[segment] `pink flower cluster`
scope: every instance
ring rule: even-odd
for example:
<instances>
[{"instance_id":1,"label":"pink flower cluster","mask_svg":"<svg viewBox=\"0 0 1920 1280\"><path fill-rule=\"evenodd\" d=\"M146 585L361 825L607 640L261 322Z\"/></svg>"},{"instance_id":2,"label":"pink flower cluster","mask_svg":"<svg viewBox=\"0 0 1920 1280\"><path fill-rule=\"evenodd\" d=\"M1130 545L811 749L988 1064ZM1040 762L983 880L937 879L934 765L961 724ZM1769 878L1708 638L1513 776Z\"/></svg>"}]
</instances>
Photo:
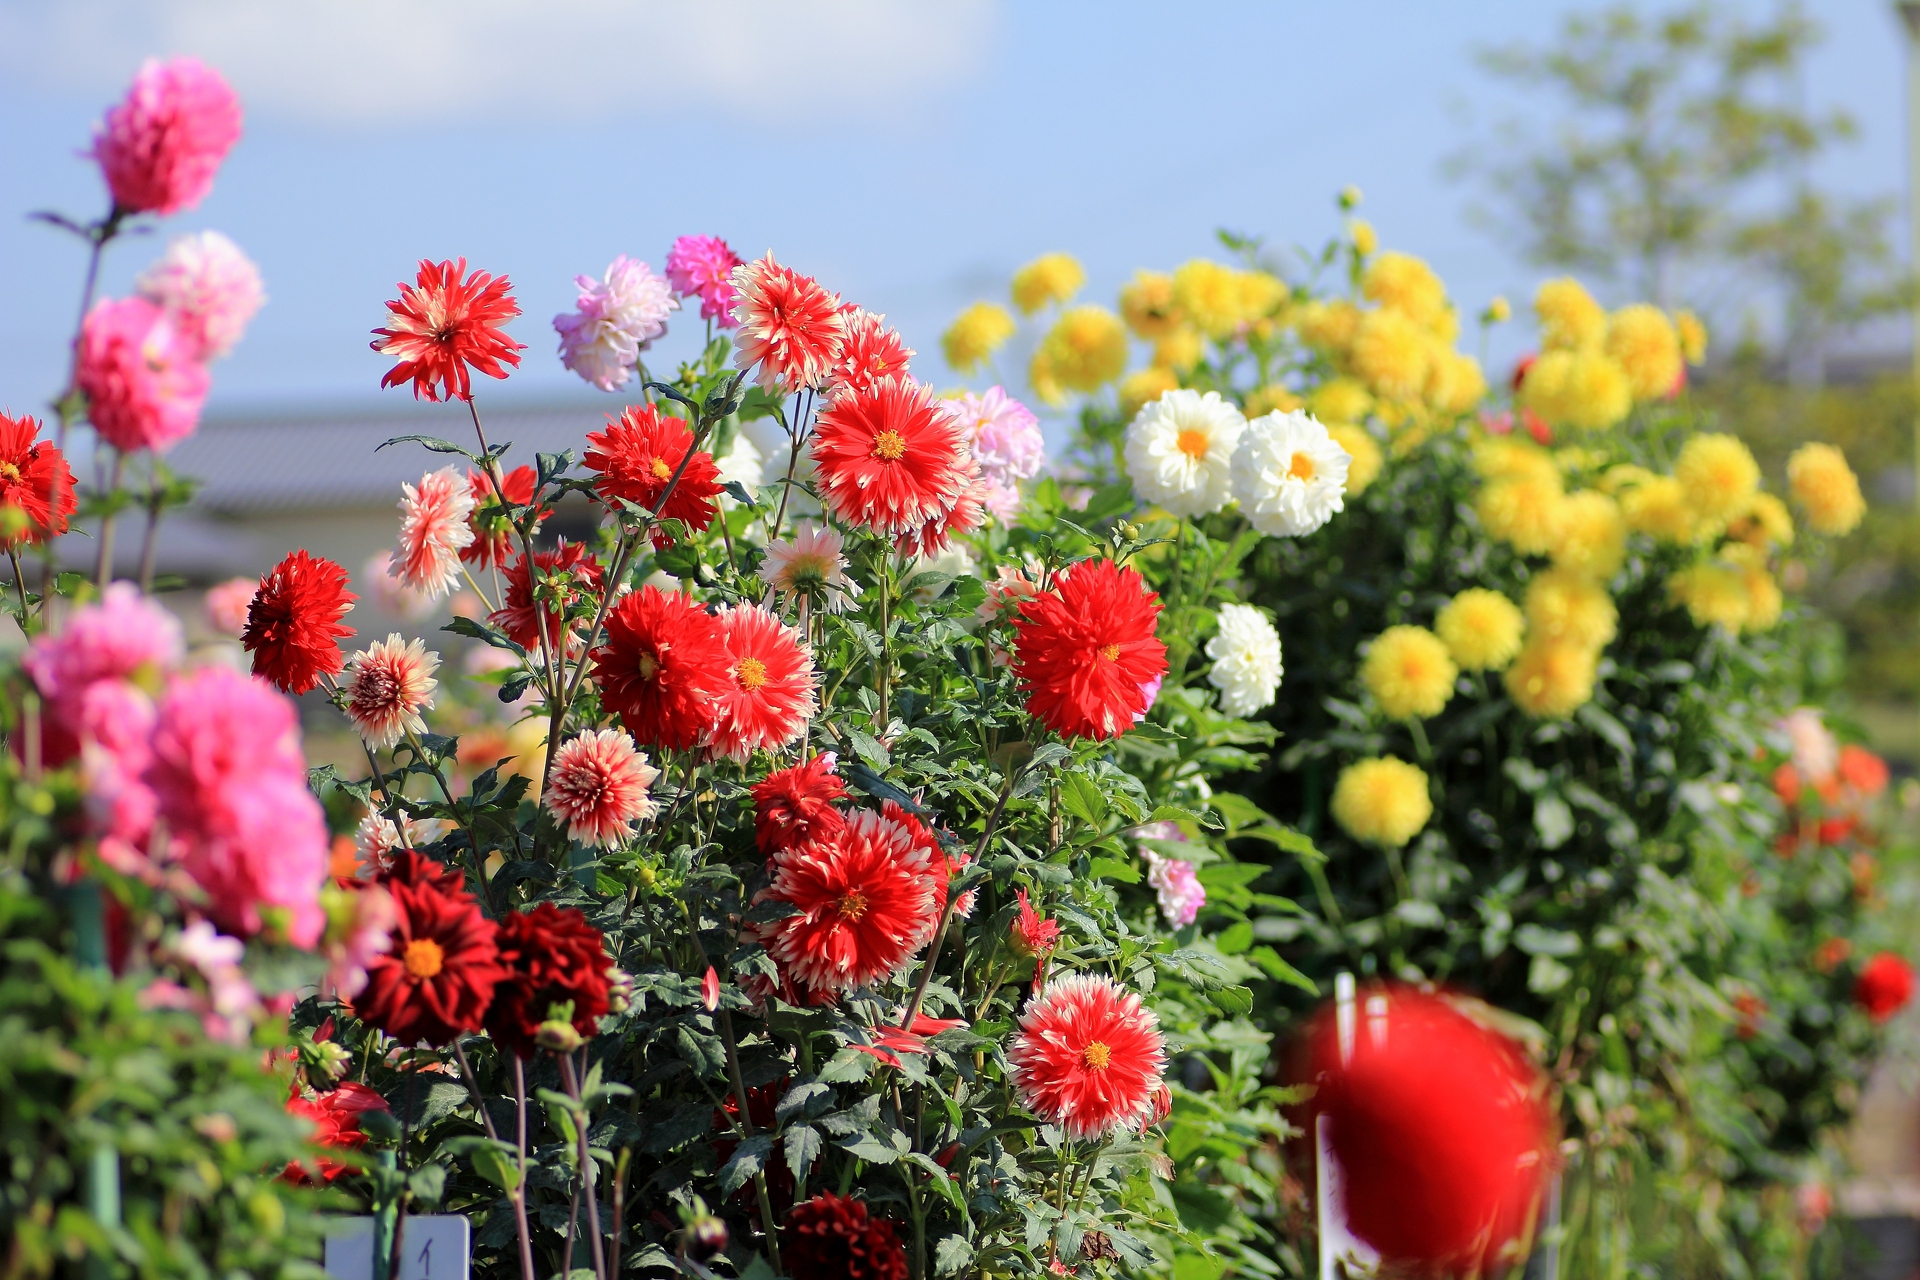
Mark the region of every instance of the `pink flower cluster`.
<instances>
[{"instance_id":1,"label":"pink flower cluster","mask_svg":"<svg viewBox=\"0 0 1920 1280\"><path fill-rule=\"evenodd\" d=\"M670 248L665 261L667 278L682 298L700 297L702 319L716 322L723 329L735 328L738 323L733 313L737 297L731 274L743 262L722 237L688 235L679 237Z\"/></svg>"},{"instance_id":2,"label":"pink flower cluster","mask_svg":"<svg viewBox=\"0 0 1920 1280\"><path fill-rule=\"evenodd\" d=\"M1011 522L1020 504L1019 484L1037 475L1045 461L1045 442L1036 416L1021 402L1008 395L999 385L981 395L966 392L946 402L965 430L974 457L987 484L985 507L1002 523Z\"/></svg>"},{"instance_id":3,"label":"pink flower cluster","mask_svg":"<svg viewBox=\"0 0 1920 1280\"><path fill-rule=\"evenodd\" d=\"M666 330L668 315L680 305L670 292L668 281L654 275L648 264L621 255L614 259L599 282L585 275L575 277L579 293L574 310L554 316L553 324L560 337L559 351L563 365L602 390L611 391L627 385L641 352Z\"/></svg>"}]
</instances>

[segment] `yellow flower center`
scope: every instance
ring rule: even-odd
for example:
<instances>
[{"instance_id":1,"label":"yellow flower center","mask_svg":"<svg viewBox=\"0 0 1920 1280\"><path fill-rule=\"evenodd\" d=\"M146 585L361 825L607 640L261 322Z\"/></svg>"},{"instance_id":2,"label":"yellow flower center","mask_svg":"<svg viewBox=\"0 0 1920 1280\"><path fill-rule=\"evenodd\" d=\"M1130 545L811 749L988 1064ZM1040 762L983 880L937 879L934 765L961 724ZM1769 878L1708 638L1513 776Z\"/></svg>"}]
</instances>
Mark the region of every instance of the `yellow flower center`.
<instances>
[{"instance_id":1,"label":"yellow flower center","mask_svg":"<svg viewBox=\"0 0 1920 1280\"><path fill-rule=\"evenodd\" d=\"M736 667L736 678L743 689L750 691L758 689L767 683L768 676L765 664L756 658L749 657L741 660Z\"/></svg>"},{"instance_id":2,"label":"yellow flower center","mask_svg":"<svg viewBox=\"0 0 1920 1280\"><path fill-rule=\"evenodd\" d=\"M659 669L661 665L656 657L647 653L641 653L638 662L638 671L642 679L652 679Z\"/></svg>"},{"instance_id":3,"label":"yellow flower center","mask_svg":"<svg viewBox=\"0 0 1920 1280\"><path fill-rule=\"evenodd\" d=\"M663 458L656 457L653 461L651 468L654 476L658 479L665 480L671 478L672 469Z\"/></svg>"},{"instance_id":4,"label":"yellow flower center","mask_svg":"<svg viewBox=\"0 0 1920 1280\"><path fill-rule=\"evenodd\" d=\"M864 895L855 889L843 896L836 905L837 912L844 920L857 921L868 911L868 902Z\"/></svg>"},{"instance_id":5,"label":"yellow flower center","mask_svg":"<svg viewBox=\"0 0 1920 1280\"><path fill-rule=\"evenodd\" d=\"M903 436L893 430L884 430L876 436L873 447L873 455L882 459L891 461L902 458L906 450L906 442Z\"/></svg>"},{"instance_id":6,"label":"yellow flower center","mask_svg":"<svg viewBox=\"0 0 1920 1280\"><path fill-rule=\"evenodd\" d=\"M1312 459L1304 453L1297 453L1292 457L1288 470L1289 477L1304 481L1308 481L1314 478L1316 471Z\"/></svg>"},{"instance_id":7,"label":"yellow flower center","mask_svg":"<svg viewBox=\"0 0 1920 1280\"><path fill-rule=\"evenodd\" d=\"M1210 439L1206 433L1193 429L1186 429L1179 433L1176 443L1178 450L1192 459L1198 460L1206 455L1210 446Z\"/></svg>"},{"instance_id":8,"label":"yellow flower center","mask_svg":"<svg viewBox=\"0 0 1920 1280\"><path fill-rule=\"evenodd\" d=\"M1107 1044L1097 1041L1092 1041L1084 1048L1082 1056L1084 1064L1088 1069L1102 1071L1108 1068L1111 1058L1111 1049Z\"/></svg>"},{"instance_id":9,"label":"yellow flower center","mask_svg":"<svg viewBox=\"0 0 1920 1280\"><path fill-rule=\"evenodd\" d=\"M437 976L444 968L444 950L438 942L430 938L421 938L410 941L403 952L403 965L408 975L417 980L425 980Z\"/></svg>"},{"instance_id":10,"label":"yellow flower center","mask_svg":"<svg viewBox=\"0 0 1920 1280\"><path fill-rule=\"evenodd\" d=\"M15 465L9 462L0 461L0 479L10 483L18 483L22 477L21 473Z\"/></svg>"},{"instance_id":11,"label":"yellow flower center","mask_svg":"<svg viewBox=\"0 0 1920 1280\"><path fill-rule=\"evenodd\" d=\"M1109 661L1116 661L1120 655L1120 646L1115 643L1103 646L1098 651L1099 656Z\"/></svg>"}]
</instances>

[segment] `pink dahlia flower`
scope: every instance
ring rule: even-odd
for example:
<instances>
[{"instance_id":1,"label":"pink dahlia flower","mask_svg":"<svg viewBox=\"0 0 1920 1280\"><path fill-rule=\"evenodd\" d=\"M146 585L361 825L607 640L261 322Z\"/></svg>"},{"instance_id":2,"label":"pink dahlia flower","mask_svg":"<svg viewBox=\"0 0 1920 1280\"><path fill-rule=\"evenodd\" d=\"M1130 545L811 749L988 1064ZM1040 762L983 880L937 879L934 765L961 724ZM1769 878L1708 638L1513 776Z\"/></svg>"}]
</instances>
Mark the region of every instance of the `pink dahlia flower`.
<instances>
[{"instance_id":1,"label":"pink dahlia flower","mask_svg":"<svg viewBox=\"0 0 1920 1280\"><path fill-rule=\"evenodd\" d=\"M1019 483L1037 476L1045 461L1045 442L1036 416L1021 402L1006 394L1003 388L997 385L981 395L965 393L946 402L963 427L973 453L988 484L987 508L1003 523L1009 522L1019 506Z\"/></svg>"},{"instance_id":2,"label":"pink dahlia flower","mask_svg":"<svg viewBox=\"0 0 1920 1280\"><path fill-rule=\"evenodd\" d=\"M666 274L674 289L683 297L699 296L701 303L701 316L727 330L737 325L733 310L737 295L731 280L733 270L743 262L721 237L687 235L675 240L666 257Z\"/></svg>"},{"instance_id":3,"label":"pink dahlia flower","mask_svg":"<svg viewBox=\"0 0 1920 1280\"><path fill-rule=\"evenodd\" d=\"M608 729L583 733L561 745L540 802L558 819L566 823L570 839L591 847L613 847L632 834L632 824L651 816L656 806L648 791L658 774L626 733Z\"/></svg>"},{"instance_id":4,"label":"pink dahlia flower","mask_svg":"<svg viewBox=\"0 0 1920 1280\"><path fill-rule=\"evenodd\" d=\"M559 352L563 365L594 385L608 392L627 385L641 351L665 331L669 313L680 306L665 280L655 275L647 264L622 255L616 257L599 282L585 275L575 277L580 293L575 310L554 316L553 324L560 337Z\"/></svg>"},{"instance_id":5,"label":"pink dahlia flower","mask_svg":"<svg viewBox=\"0 0 1920 1280\"><path fill-rule=\"evenodd\" d=\"M218 73L191 57L164 61L150 60L143 64L122 102L111 109L96 130L92 156L98 161L117 208L123 212L168 215L196 206L211 188L217 169L241 134L242 114L238 98Z\"/></svg>"},{"instance_id":6,"label":"pink dahlia flower","mask_svg":"<svg viewBox=\"0 0 1920 1280\"><path fill-rule=\"evenodd\" d=\"M1193 923L1206 900L1206 891L1197 878L1193 864L1183 860L1165 857L1152 850L1142 850L1149 865L1148 882L1155 891L1162 914L1171 926L1180 927Z\"/></svg>"},{"instance_id":7,"label":"pink dahlia flower","mask_svg":"<svg viewBox=\"0 0 1920 1280\"><path fill-rule=\"evenodd\" d=\"M77 709L90 686L101 681L116 681L137 675L150 682L156 682L160 673L178 663L184 651L181 625L173 615L140 594L131 583L111 583L99 602L78 608L58 632L37 637L23 660L43 696L52 704Z\"/></svg>"},{"instance_id":8,"label":"pink dahlia flower","mask_svg":"<svg viewBox=\"0 0 1920 1280\"><path fill-rule=\"evenodd\" d=\"M194 432L210 384L207 372L165 308L146 298L134 297L121 300L102 300L86 315L79 344L76 383L88 399L88 416L102 438L120 451L164 450Z\"/></svg>"},{"instance_id":9,"label":"pink dahlia flower","mask_svg":"<svg viewBox=\"0 0 1920 1280\"><path fill-rule=\"evenodd\" d=\"M185 352L202 364L229 354L266 298L258 269L230 239L216 231L203 231L174 239L161 258L140 275L135 285L140 295L166 309Z\"/></svg>"},{"instance_id":10,"label":"pink dahlia flower","mask_svg":"<svg viewBox=\"0 0 1920 1280\"><path fill-rule=\"evenodd\" d=\"M469 484L451 465L423 476L418 486L403 484L398 558L389 565L389 572L403 587L435 599L449 592L461 576L460 552L475 540L470 518L475 505Z\"/></svg>"},{"instance_id":11,"label":"pink dahlia flower","mask_svg":"<svg viewBox=\"0 0 1920 1280\"><path fill-rule=\"evenodd\" d=\"M203 602L204 617L209 630L223 638L237 640L245 629L252 599L258 585L256 579L242 577L229 580L208 589Z\"/></svg>"},{"instance_id":12,"label":"pink dahlia flower","mask_svg":"<svg viewBox=\"0 0 1920 1280\"><path fill-rule=\"evenodd\" d=\"M223 928L245 935L276 923L296 946L312 948L326 925L319 892L328 875L330 844L321 808L308 789L293 704L263 682L226 668L208 667L177 678L160 700L147 781L154 788L179 863L207 896L206 914Z\"/></svg>"}]
</instances>

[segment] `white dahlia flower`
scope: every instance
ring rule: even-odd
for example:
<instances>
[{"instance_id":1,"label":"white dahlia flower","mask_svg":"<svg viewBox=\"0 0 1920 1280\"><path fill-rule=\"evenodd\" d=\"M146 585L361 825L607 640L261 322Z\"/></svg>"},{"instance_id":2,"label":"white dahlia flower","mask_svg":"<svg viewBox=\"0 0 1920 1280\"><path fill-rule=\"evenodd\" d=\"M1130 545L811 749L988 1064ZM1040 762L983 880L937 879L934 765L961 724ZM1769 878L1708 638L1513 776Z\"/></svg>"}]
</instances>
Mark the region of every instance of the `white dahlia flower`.
<instances>
[{"instance_id":1,"label":"white dahlia flower","mask_svg":"<svg viewBox=\"0 0 1920 1280\"><path fill-rule=\"evenodd\" d=\"M1262 533L1278 536L1300 536L1315 531L1341 510L1350 457L1317 419L1299 410L1267 414L1250 422L1240 439L1232 467L1232 492L1251 524Z\"/></svg>"},{"instance_id":2,"label":"white dahlia flower","mask_svg":"<svg viewBox=\"0 0 1920 1280\"><path fill-rule=\"evenodd\" d=\"M1235 717L1249 716L1271 705L1283 674L1281 641L1274 627L1257 607L1241 604L1226 604L1218 612L1218 632L1206 645L1206 654L1214 663L1207 680L1221 693L1220 704L1222 712Z\"/></svg>"},{"instance_id":3,"label":"white dahlia flower","mask_svg":"<svg viewBox=\"0 0 1920 1280\"><path fill-rule=\"evenodd\" d=\"M1144 501L1161 506L1175 516L1194 517L1218 511L1227 503L1235 449L1247 424L1237 408L1214 391L1203 394L1186 388L1169 391L1140 410L1127 430L1124 457L1136 494Z\"/></svg>"}]
</instances>

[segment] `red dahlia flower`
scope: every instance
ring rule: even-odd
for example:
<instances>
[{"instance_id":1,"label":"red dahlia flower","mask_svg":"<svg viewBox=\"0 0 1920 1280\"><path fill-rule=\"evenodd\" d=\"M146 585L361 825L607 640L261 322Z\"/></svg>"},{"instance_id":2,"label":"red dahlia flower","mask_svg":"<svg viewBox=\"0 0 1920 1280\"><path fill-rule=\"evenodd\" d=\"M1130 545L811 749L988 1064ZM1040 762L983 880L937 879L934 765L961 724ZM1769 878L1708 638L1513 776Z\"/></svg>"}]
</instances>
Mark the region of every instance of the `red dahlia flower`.
<instances>
[{"instance_id":1,"label":"red dahlia flower","mask_svg":"<svg viewBox=\"0 0 1920 1280\"><path fill-rule=\"evenodd\" d=\"M909 1273L905 1251L890 1220L870 1216L865 1202L824 1193L792 1207L781 1227L781 1257L791 1280L905 1280Z\"/></svg>"},{"instance_id":2,"label":"red dahlia flower","mask_svg":"<svg viewBox=\"0 0 1920 1280\"><path fill-rule=\"evenodd\" d=\"M1911 966L1899 955L1889 952L1881 952L1870 959L1858 975L1854 990L1854 998L1866 1011L1875 1023L1885 1023L1911 1001L1915 987L1915 973Z\"/></svg>"},{"instance_id":3,"label":"red dahlia flower","mask_svg":"<svg viewBox=\"0 0 1920 1280\"><path fill-rule=\"evenodd\" d=\"M826 840L839 831L845 820L834 804L846 798L845 786L835 771L834 753L817 754L804 763L773 772L750 789L755 802L755 835L758 851L770 857L781 850L792 849L811 840Z\"/></svg>"},{"instance_id":4,"label":"red dahlia flower","mask_svg":"<svg viewBox=\"0 0 1920 1280\"><path fill-rule=\"evenodd\" d=\"M774 880L764 897L793 904L799 913L760 927L763 941L787 976L815 991L843 991L879 982L897 971L930 939L935 923L930 867L925 849L916 848L897 825L885 823L877 814L851 814L838 832L776 855Z\"/></svg>"},{"instance_id":5,"label":"red dahlia flower","mask_svg":"<svg viewBox=\"0 0 1920 1280\"><path fill-rule=\"evenodd\" d=\"M368 964L368 983L354 1003L360 1016L404 1044L443 1047L465 1033L479 1030L498 983L512 975L500 962L495 925L484 917L471 895L457 887L458 879L420 855L396 851L396 872L380 877L393 900L397 915L390 950Z\"/></svg>"},{"instance_id":6,"label":"red dahlia flower","mask_svg":"<svg viewBox=\"0 0 1920 1280\"><path fill-rule=\"evenodd\" d=\"M788 744L804 733L815 703L815 672L813 659L799 632L759 606L744 605L724 610L719 617L723 641L729 656L728 680L718 706L718 718L711 737L712 752L744 761L754 749L774 749Z\"/></svg>"},{"instance_id":7,"label":"red dahlia flower","mask_svg":"<svg viewBox=\"0 0 1920 1280\"><path fill-rule=\"evenodd\" d=\"M357 1149L364 1145L366 1138L360 1127L360 1117L369 1112L390 1110L389 1105L375 1090L355 1082L343 1082L329 1092L321 1093L310 1099L294 1092L285 1106L289 1113L310 1120L317 1127L312 1141L321 1147L337 1150ZM355 1167L321 1156L312 1161L312 1170L298 1163L290 1163L282 1176L288 1181L298 1183L318 1181L330 1183L343 1174L355 1172Z\"/></svg>"},{"instance_id":8,"label":"red dahlia flower","mask_svg":"<svg viewBox=\"0 0 1920 1280\"><path fill-rule=\"evenodd\" d=\"M1309 1055L1319 1083L1312 1106L1328 1118L1330 1142L1345 1181L1349 1227L1393 1266L1421 1273L1460 1274L1486 1270L1524 1227L1552 1158L1552 1131L1541 1074L1519 1045L1462 1014L1440 996L1391 987L1362 996L1363 1015L1342 1042L1337 1018L1323 1011L1309 1034Z\"/></svg>"},{"instance_id":9,"label":"red dahlia flower","mask_svg":"<svg viewBox=\"0 0 1920 1280\"><path fill-rule=\"evenodd\" d=\"M1059 572L1054 589L1023 602L1016 620L1015 672L1028 691L1028 710L1062 737L1109 738L1127 730L1152 702L1145 688L1158 683L1167 673L1166 647L1154 635L1161 604L1136 571L1103 559L1079 563Z\"/></svg>"},{"instance_id":10,"label":"red dahlia flower","mask_svg":"<svg viewBox=\"0 0 1920 1280\"><path fill-rule=\"evenodd\" d=\"M942 520L953 510L977 472L969 473L970 448L960 420L936 401L930 388L905 376L892 376L838 397L817 418L811 449L824 501L837 519L893 538L917 532L930 521Z\"/></svg>"},{"instance_id":11,"label":"red dahlia flower","mask_svg":"<svg viewBox=\"0 0 1920 1280\"><path fill-rule=\"evenodd\" d=\"M619 716L638 744L682 751L702 744L712 730L720 702L732 683L731 662L718 620L686 596L646 585L620 602L605 619L605 641L592 655L603 704Z\"/></svg>"},{"instance_id":12,"label":"red dahlia flower","mask_svg":"<svg viewBox=\"0 0 1920 1280\"><path fill-rule=\"evenodd\" d=\"M400 298L389 302L388 326L373 331L378 337L371 348L399 361L382 379L383 388L412 382L416 398L472 400L469 366L497 380L508 377L508 366L518 366L523 345L510 340L500 326L521 314L508 279L479 270L468 276L465 258L452 261L421 260L415 285L399 284Z\"/></svg>"},{"instance_id":13,"label":"red dahlia flower","mask_svg":"<svg viewBox=\"0 0 1920 1280\"><path fill-rule=\"evenodd\" d=\"M64 533L77 506L72 472L62 452L49 441L36 439L41 423L27 415L17 419L0 412L0 512L18 512L18 516L0 515L0 546L15 547L23 543L36 544Z\"/></svg>"},{"instance_id":14,"label":"red dahlia flower","mask_svg":"<svg viewBox=\"0 0 1920 1280\"><path fill-rule=\"evenodd\" d=\"M1165 1045L1156 1016L1142 1005L1139 995L1102 975L1074 974L1054 979L1029 1000L1007 1054L1020 1103L1044 1121L1061 1126L1074 1138L1100 1139L1120 1129L1137 1130L1151 1122L1166 1063Z\"/></svg>"},{"instance_id":15,"label":"red dahlia flower","mask_svg":"<svg viewBox=\"0 0 1920 1280\"><path fill-rule=\"evenodd\" d=\"M558 594L536 607L532 579L524 552L506 569L503 607L491 613L488 620L528 651L537 651L545 640L546 645L558 649L568 607L584 594L588 598L597 600L603 588L604 573L601 565L583 545L561 540L553 550L535 552L534 561L545 583L553 584Z\"/></svg>"},{"instance_id":16,"label":"red dahlia flower","mask_svg":"<svg viewBox=\"0 0 1920 1280\"><path fill-rule=\"evenodd\" d=\"M1885 790L1889 782L1889 770L1884 760L1869 750L1853 743L1841 746L1837 768L1837 773L1841 781L1863 796L1870 797L1877 796Z\"/></svg>"},{"instance_id":17,"label":"red dahlia flower","mask_svg":"<svg viewBox=\"0 0 1920 1280\"><path fill-rule=\"evenodd\" d=\"M354 635L353 629L339 622L357 598L347 587L348 576L343 567L327 559L312 557L304 549L293 552L262 579L249 607L247 623L241 637L243 648L253 654L252 671L285 692L298 695L312 689L322 676L339 675L346 663L337 640Z\"/></svg>"},{"instance_id":18,"label":"red dahlia flower","mask_svg":"<svg viewBox=\"0 0 1920 1280\"><path fill-rule=\"evenodd\" d=\"M604 500L622 499L642 506L661 519L678 519L697 531L708 528L718 510L714 497L721 492L718 467L709 453L697 450L669 496L664 492L695 439L684 420L661 413L651 405L630 406L617 421L610 421L606 429L586 436L590 446L584 457L584 467L601 474L595 486ZM654 507L665 494L664 509ZM656 546L663 541L656 533Z\"/></svg>"},{"instance_id":19,"label":"red dahlia flower","mask_svg":"<svg viewBox=\"0 0 1920 1280\"><path fill-rule=\"evenodd\" d=\"M826 385L845 343L846 324L839 297L823 288L813 279L778 264L770 251L764 259L743 264L733 270L731 282L737 294L733 314L739 326L735 336L737 369L756 369L755 382L769 391L784 393Z\"/></svg>"},{"instance_id":20,"label":"red dahlia flower","mask_svg":"<svg viewBox=\"0 0 1920 1280\"><path fill-rule=\"evenodd\" d=\"M929 869L929 884L934 900L935 920L946 910L951 878L971 862L971 856L965 853L948 854L935 833L916 815L893 800L886 800L882 804L881 820L898 828L902 836L913 846L926 851ZM963 918L970 916L975 903L976 891L969 890L962 893L955 907L955 913Z\"/></svg>"},{"instance_id":21,"label":"red dahlia flower","mask_svg":"<svg viewBox=\"0 0 1920 1280\"><path fill-rule=\"evenodd\" d=\"M933 557L945 550L954 537L975 532L985 525L991 488L981 472L977 460L970 455L961 462L963 483L952 505L920 526L897 537L894 544L896 552L906 557Z\"/></svg>"},{"instance_id":22,"label":"red dahlia flower","mask_svg":"<svg viewBox=\"0 0 1920 1280\"><path fill-rule=\"evenodd\" d=\"M541 901L529 913L509 912L499 920L497 944L506 973L495 990L485 1017L485 1027L494 1040L522 1059L536 1056L538 1027L552 1016L553 1006L572 1002L571 1025L583 1038L597 1034L599 1019L609 1013L607 970L612 966L600 931L592 926L581 911Z\"/></svg>"},{"instance_id":23,"label":"red dahlia flower","mask_svg":"<svg viewBox=\"0 0 1920 1280\"><path fill-rule=\"evenodd\" d=\"M512 551L513 527L506 507L522 507L532 502L537 488L537 475L534 468L522 465L504 474L501 494L497 495L492 481L485 472L469 470L467 479L474 508L469 518L474 540L460 550L460 557L466 563L484 567L505 564ZM550 513L550 509L544 506L536 513L535 529Z\"/></svg>"},{"instance_id":24,"label":"red dahlia flower","mask_svg":"<svg viewBox=\"0 0 1920 1280\"><path fill-rule=\"evenodd\" d=\"M1059 922L1042 917L1030 904L1026 889L1016 889L1018 913L1010 931L1009 947L1018 955L1044 960L1056 946L1061 933Z\"/></svg>"},{"instance_id":25,"label":"red dahlia flower","mask_svg":"<svg viewBox=\"0 0 1920 1280\"><path fill-rule=\"evenodd\" d=\"M865 390L880 378L906 374L915 350L907 347L898 331L884 323L885 317L850 304L842 310L846 320L845 340L841 356L832 373L831 392L836 395L849 391Z\"/></svg>"}]
</instances>

